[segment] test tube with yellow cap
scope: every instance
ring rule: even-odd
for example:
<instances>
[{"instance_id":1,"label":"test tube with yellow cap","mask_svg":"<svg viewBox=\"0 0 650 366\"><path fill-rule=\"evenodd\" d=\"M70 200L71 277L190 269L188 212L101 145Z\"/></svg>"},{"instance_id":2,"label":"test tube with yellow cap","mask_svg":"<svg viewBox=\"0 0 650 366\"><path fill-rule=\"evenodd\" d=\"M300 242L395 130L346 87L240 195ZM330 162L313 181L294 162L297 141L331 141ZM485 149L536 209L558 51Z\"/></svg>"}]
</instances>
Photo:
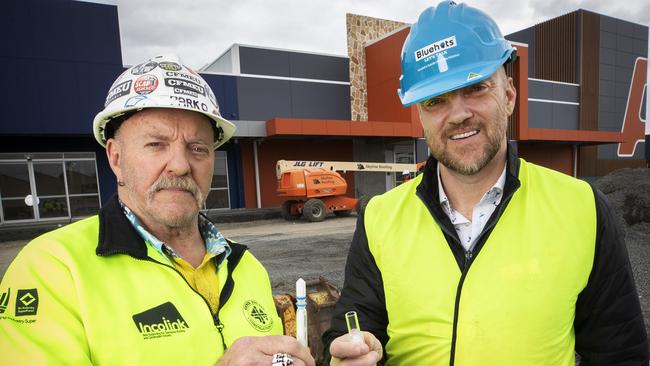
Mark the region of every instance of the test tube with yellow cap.
<instances>
[{"instance_id":1,"label":"test tube with yellow cap","mask_svg":"<svg viewBox=\"0 0 650 366\"><path fill-rule=\"evenodd\" d=\"M345 318L348 330L348 333L352 342L357 343L364 343L364 338L359 325L358 318L356 311L349 311L345 313Z\"/></svg>"}]
</instances>

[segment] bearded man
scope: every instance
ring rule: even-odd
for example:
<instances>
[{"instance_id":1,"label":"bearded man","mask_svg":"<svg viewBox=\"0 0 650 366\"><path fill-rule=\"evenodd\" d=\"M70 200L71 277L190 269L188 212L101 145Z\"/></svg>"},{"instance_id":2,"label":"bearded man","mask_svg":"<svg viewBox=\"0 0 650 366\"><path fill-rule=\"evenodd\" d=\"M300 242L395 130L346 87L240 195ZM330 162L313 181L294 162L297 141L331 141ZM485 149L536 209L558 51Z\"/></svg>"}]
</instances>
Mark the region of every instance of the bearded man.
<instances>
[{"instance_id":1,"label":"bearded man","mask_svg":"<svg viewBox=\"0 0 650 366\"><path fill-rule=\"evenodd\" d=\"M493 19L479 9L445 0L436 7L427 8L412 27L403 47L399 96L404 106L417 105L431 155L422 175L370 201L364 213L360 215L347 261L344 287L333 316L332 328L323 336L330 365L461 365L574 366L576 351L585 365L647 365L649 348L643 320L622 233L613 212L603 194L581 180L518 159L515 145L506 141L507 118L515 108L516 92L512 79L506 75L503 65L516 59L515 49L505 40ZM355 310L366 342L352 343L346 333L344 313Z\"/></svg>"}]
</instances>

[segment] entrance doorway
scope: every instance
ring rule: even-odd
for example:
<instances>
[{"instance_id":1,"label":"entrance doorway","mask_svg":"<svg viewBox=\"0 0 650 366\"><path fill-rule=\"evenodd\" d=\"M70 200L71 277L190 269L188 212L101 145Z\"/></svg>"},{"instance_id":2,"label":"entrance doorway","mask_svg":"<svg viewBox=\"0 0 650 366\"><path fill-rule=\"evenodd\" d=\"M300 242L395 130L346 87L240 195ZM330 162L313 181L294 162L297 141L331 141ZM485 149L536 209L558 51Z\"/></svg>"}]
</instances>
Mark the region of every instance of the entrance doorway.
<instances>
[{"instance_id":1,"label":"entrance doorway","mask_svg":"<svg viewBox=\"0 0 650 366\"><path fill-rule=\"evenodd\" d=\"M95 157L94 153L22 153L18 154L0 154L0 224L54 220L61 220L92 215L98 211L100 202Z\"/></svg>"}]
</instances>

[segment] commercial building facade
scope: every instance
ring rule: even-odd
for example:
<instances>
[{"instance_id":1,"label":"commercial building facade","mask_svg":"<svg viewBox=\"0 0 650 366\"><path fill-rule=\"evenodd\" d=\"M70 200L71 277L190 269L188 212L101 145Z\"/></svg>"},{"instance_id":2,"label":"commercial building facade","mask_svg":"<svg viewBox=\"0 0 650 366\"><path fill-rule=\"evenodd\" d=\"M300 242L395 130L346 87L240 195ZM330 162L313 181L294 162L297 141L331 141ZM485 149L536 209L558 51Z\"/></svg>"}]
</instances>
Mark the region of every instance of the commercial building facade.
<instances>
[{"instance_id":1,"label":"commercial building facade","mask_svg":"<svg viewBox=\"0 0 650 366\"><path fill-rule=\"evenodd\" d=\"M239 127L233 139L217 150L212 188L205 209L279 206L283 199L276 195L275 161L298 160L412 162L425 160L428 152L415 108L402 108L397 97L401 45L408 32L406 24L348 14L348 56L310 53L236 44L199 71L215 92L224 116ZM0 18L4 46L0 53L0 71L5 88L1 89L4 113L0 120L0 226L49 220L66 221L93 214L116 190L115 178L109 168L104 151L92 138L92 118L103 106L105 94L115 77L125 68L122 61L117 6L66 0L13 0L6 3ZM509 70L519 90L518 106L510 122L509 137L518 141L519 151L527 159L582 178L597 176L618 168L644 166L648 158L645 128L648 27L580 10L507 36L516 43L520 59ZM400 183L397 175L382 173L345 173L349 196L378 194Z\"/></svg>"}]
</instances>

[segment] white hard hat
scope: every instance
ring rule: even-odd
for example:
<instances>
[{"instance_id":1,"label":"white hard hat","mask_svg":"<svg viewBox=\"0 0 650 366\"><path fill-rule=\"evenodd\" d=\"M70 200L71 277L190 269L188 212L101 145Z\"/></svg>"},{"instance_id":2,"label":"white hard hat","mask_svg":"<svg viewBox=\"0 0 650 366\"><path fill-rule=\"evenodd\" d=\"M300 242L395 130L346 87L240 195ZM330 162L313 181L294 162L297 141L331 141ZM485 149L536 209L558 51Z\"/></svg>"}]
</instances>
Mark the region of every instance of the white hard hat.
<instances>
[{"instance_id":1,"label":"white hard hat","mask_svg":"<svg viewBox=\"0 0 650 366\"><path fill-rule=\"evenodd\" d=\"M198 112L206 116L215 123L215 149L232 137L236 129L234 124L221 117L217 100L209 85L198 73L181 63L180 59L175 55L155 56L146 62L134 66L125 71L118 77L110 88L105 103L105 108L95 116L93 124L94 135L96 139L103 147L106 143L105 128L108 122L127 113L139 111L146 108L170 108L181 109Z\"/></svg>"}]
</instances>

